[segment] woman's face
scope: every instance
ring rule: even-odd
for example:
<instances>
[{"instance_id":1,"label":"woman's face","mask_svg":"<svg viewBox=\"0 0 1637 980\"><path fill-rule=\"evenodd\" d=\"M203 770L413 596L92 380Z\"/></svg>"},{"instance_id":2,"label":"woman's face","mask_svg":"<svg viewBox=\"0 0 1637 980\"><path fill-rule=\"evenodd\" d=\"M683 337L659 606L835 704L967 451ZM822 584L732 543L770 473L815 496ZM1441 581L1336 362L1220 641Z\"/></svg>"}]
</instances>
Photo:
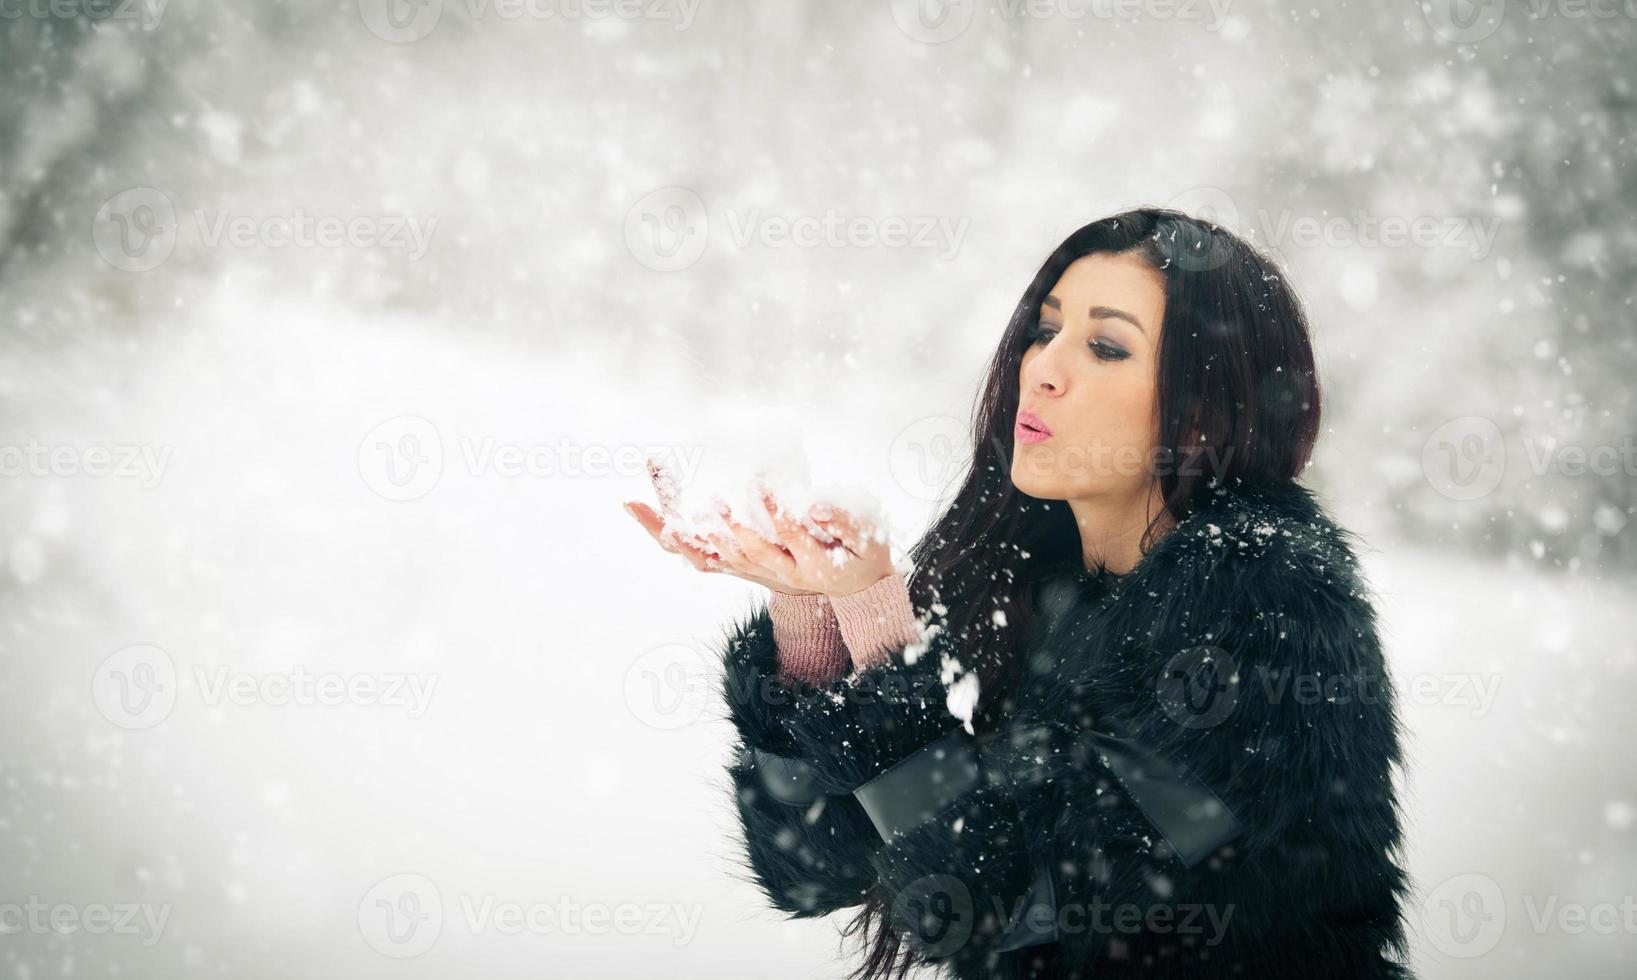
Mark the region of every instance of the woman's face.
<instances>
[{"instance_id":1,"label":"woman's face","mask_svg":"<svg viewBox=\"0 0 1637 980\"><path fill-rule=\"evenodd\" d=\"M1154 478L1154 454L1158 437L1157 374L1159 336L1165 309L1164 280L1160 274L1136 256L1095 253L1073 261L1047 295L1022 360L1011 477L1017 487L1032 498L1060 500L1097 499L1107 503L1147 500ZM1043 423L1050 435L1028 429L1030 423Z\"/></svg>"}]
</instances>

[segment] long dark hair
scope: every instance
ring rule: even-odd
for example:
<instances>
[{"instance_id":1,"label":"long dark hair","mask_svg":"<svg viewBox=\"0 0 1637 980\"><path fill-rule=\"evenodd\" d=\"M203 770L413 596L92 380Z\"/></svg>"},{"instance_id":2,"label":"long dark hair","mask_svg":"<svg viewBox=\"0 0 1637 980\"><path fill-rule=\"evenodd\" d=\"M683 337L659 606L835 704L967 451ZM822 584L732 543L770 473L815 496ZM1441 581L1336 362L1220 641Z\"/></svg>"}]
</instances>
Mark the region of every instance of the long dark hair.
<instances>
[{"instance_id":1,"label":"long dark hair","mask_svg":"<svg viewBox=\"0 0 1637 980\"><path fill-rule=\"evenodd\" d=\"M979 674L981 717L993 721L1011 710L1020 648L1029 631L1035 583L1043 572L1082 560L1080 532L1066 502L1029 498L1010 481L1013 423L1019 400L1021 362L1044 298L1073 261L1093 253L1129 254L1142 258L1164 278L1165 305L1157 366L1158 444L1155 461L1164 511L1152 515L1140 545L1146 555L1167 523L1182 521L1217 483L1273 485L1293 482L1306 466L1320 427L1319 387L1308 327L1299 297L1276 265L1221 226L1170 209L1138 208L1092 222L1074 231L1050 253L1022 295L991 362L972 417L972 464L952 502L911 550L910 595L918 612L939 611L936 621L963 649L962 663ZM855 980L901 979L922 959L896 930L884 889L876 886L842 936L861 931L867 958L850 976Z\"/></svg>"}]
</instances>

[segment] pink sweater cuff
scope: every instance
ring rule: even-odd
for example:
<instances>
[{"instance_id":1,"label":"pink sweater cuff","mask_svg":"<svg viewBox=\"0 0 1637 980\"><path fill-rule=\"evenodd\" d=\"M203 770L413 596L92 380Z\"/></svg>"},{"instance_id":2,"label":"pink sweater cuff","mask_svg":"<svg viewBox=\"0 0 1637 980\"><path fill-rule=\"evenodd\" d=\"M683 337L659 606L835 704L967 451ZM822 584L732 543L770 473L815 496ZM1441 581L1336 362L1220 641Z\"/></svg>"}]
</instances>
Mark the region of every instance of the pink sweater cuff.
<instances>
[{"instance_id":1,"label":"pink sweater cuff","mask_svg":"<svg viewBox=\"0 0 1637 980\"><path fill-rule=\"evenodd\" d=\"M919 626L903 576L896 570L867 588L853 594L833 597L832 602L841 634L854 666L860 672L887 661L893 653L920 640Z\"/></svg>"},{"instance_id":2,"label":"pink sweater cuff","mask_svg":"<svg viewBox=\"0 0 1637 980\"><path fill-rule=\"evenodd\" d=\"M821 595L796 595L773 590L768 606L779 663L778 677L787 680L797 680L813 686L821 686L846 674L852 665L828 597Z\"/></svg>"}]
</instances>

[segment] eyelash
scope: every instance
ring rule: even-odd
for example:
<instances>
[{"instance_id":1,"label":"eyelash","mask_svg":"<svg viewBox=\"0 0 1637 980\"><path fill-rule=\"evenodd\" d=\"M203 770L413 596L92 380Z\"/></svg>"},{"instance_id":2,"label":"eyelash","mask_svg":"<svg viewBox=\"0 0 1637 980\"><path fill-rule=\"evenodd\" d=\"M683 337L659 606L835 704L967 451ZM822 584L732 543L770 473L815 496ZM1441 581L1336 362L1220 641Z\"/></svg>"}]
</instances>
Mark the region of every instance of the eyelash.
<instances>
[{"instance_id":1,"label":"eyelash","mask_svg":"<svg viewBox=\"0 0 1637 980\"><path fill-rule=\"evenodd\" d=\"M1130 356L1129 352L1100 340L1093 340L1087 345L1099 360L1108 361L1117 361L1126 359ZM1031 346L1039 345L1042 337L1048 335L1055 336L1057 330L1048 328L1043 324L1035 324L1029 330L1026 338Z\"/></svg>"}]
</instances>

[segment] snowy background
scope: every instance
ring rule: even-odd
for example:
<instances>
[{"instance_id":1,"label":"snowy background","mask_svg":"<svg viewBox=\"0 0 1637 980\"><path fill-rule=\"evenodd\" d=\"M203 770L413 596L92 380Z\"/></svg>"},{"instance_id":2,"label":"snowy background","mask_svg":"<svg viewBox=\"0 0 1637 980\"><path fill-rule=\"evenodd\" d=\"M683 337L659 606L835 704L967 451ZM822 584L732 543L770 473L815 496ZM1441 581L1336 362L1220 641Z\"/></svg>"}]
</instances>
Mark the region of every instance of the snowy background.
<instances>
[{"instance_id":1,"label":"snowy background","mask_svg":"<svg viewBox=\"0 0 1637 980\"><path fill-rule=\"evenodd\" d=\"M976 380L1019 294L1052 245L1082 222L1133 204L1170 204L1229 223L1279 255L1310 306L1327 394L1327 427L1309 481L1361 535L1413 741L1406 783L1416 971L1425 978L1630 977L1637 966L1637 759L1624 748L1634 681L1633 275L1637 270L1637 9L1617 2L1144 3L1042 2L319 0L4 0L0 24L0 977L833 977L842 972L834 921L789 923L731 871L738 843L724 772L730 733L711 692L716 644L761 591L663 555L619 507L650 496L640 460L668 455L696 490L773 457L881 498L901 556L958 472Z\"/></svg>"}]
</instances>

